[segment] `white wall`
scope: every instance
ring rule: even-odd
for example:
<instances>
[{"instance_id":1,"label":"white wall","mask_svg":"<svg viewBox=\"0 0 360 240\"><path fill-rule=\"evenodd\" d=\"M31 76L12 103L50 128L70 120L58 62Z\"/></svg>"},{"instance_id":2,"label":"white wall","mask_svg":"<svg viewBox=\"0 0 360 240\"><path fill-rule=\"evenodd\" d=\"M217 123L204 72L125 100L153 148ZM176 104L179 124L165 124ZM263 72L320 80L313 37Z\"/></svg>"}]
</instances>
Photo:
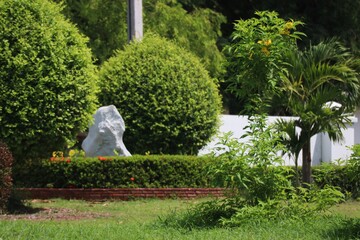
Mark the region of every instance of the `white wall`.
<instances>
[{"instance_id":1,"label":"white wall","mask_svg":"<svg viewBox=\"0 0 360 240\"><path fill-rule=\"evenodd\" d=\"M354 117L351 118L352 123L343 130L344 140L340 142L332 142L326 134L318 134L311 139L312 165L318 165L324 162L331 162L340 159L346 159L350 156L351 152L347 147L360 143L360 125L357 118L360 117L360 111L357 111ZM227 132L232 132L234 138L239 138L246 132L242 129L248 124L247 116L225 115L221 115L221 125L217 134L209 144L200 151L199 155L203 155L209 153L219 141L219 136L220 136ZM286 165L294 165L294 160L284 157ZM270 117L268 119L268 123L274 122L278 117ZM303 159L300 152L299 161L300 166ZM240 142L246 141L246 139L239 139ZM291 119L291 117L281 117L287 119Z\"/></svg>"}]
</instances>

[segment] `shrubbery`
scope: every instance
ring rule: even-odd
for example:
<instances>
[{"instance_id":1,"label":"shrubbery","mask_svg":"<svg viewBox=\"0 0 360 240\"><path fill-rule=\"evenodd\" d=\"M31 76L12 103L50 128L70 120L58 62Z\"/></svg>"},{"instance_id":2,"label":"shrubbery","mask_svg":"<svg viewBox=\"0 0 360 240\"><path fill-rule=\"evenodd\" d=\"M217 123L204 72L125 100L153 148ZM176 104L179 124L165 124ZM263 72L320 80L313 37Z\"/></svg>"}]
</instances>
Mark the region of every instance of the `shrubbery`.
<instances>
[{"instance_id":1,"label":"shrubbery","mask_svg":"<svg viewBox=\"0 0 360 240\"><path fill-rule=\"evenodd\" d=\"M227 138L222 142L225 147L215 163L211 165L210 173L214 175L216 182L229 189L233 193L223 199L217 199L201 203L182 215L172 215L165 219L164 223L171 226L175 224L186 228L223 226L243 226L252 222L285 221L304 219L316 216L320 212L343 200L345 196L335 187L326 185L322 189L312 184L305 187L292 186L291 181L295 173L291 169L276 165L283 163L277 153L284 148L280 141L281 133L272 128L266 127L265 116L254 116L249 119L248 132L241 137L249 137L249 142L244 144Z\"/></svg>"},{"instance_id":2,"label":"shrubbery","mask_svg":"<svg viewBox=\"0 0 360 240\"><path fill-rule=\"evenodd\" d=\"M110 157L88 158L56 158L51 161L48 159L36 164L24 166L22 170L17 171L17 176L15 177L17 187L53 187L106 188L135 187L208 187L210 183L209 176L206 176L205 171L206 167L211 163L211 159L204 157L173 155L153 155L145 156L135 155L131 157Z\"/></svg>"},{"instance_id":3,"label":"shrubbery","mask_svg":"<svg viewBox=\"0 0 360 240\"><path fill-rule=\"evenodd\" d=\"M12 179L11 175L12 171L13 158L11 153L6 144L1 141L0 142L0 214L7 211L8 206L8 202L12 189Z\"/></svg>"},{"instance_id":4,"label":"shrubbery","mask_svg":"<svg viewBox=\"0 0 360 240\"><path fill-rule=\"evenodd\" d=\"M142 42L134 42L127 46L124 51L118 51L115 57L110 58L103 66L100 72L100 90L99 99L102 105L115 105L124 119L126 127L124 138L125 145L131 153L142 154L149 152L153 154L161 153L166 154L194 154L209 141L211 137L216 131L221 105L220 97L218 91L217 86L197 58L185 50L162 38L155 36L144 38Z\"/></svg>"},{"instance_id":5,"label":"shrubbery","mask_svg":"<svg viewBox=\"0 0 360 240\"><path fill-rule=\"evenodd\" d=\"M325 185L330 185L339 187L343 193L351 194L351 197L356 199L356 198L360 197L360 144L356 144L351 147L352 153L349 159L345 161L340 164L333 163L320 165L320 166L313 167L313 176L315 183L321 187Z\"/></svg>"},{"instance_id":6,"label":"shrubbery","mask_svg":"<svg viewBox=\"0 0 360 240\"><path fill-rule=\"evenodd\" d=\"M95 108L94 102L96 98L95 68L92 63L91 52L87 47L87 39L80 34L74 25L70 24L63 16L58 5L44 0L5 0L0 2L0 137L6 141L14 156L15 160L47 156L55 149L61 149L66 146L68 141L73 140L78 131L87 126L90 115L94 112Z\"/></svg>"}]
</instances>

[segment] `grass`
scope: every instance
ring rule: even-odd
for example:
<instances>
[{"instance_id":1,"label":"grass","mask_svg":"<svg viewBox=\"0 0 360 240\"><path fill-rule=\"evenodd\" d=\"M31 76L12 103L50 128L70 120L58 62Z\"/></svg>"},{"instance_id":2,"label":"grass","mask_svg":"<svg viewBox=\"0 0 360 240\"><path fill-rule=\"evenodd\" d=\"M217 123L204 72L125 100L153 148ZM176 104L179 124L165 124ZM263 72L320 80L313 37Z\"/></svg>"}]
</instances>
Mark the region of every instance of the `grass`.
<instances>
[{"instance_id":1,"label":"grass","mask_svg":"<svg viewBox=\"0 0 360 240\"><path fill-rule=\"evenodd\" d=\"M104 215L97 218L74 220L58 220L54 219L44 220L0 220L0 239L82 239L190 239L314 239L360 239L360 202L356 201L348 202L333 207L331 213L323 217L312 219L306 222L302 221L292 222L271 222L259 224L255 223L240 227L228 229L222 228L185 230L187 229L165 227L158 223L159 216L167 215L175 211L183 211L197 203L207 199L187 200L172 199L162 200L110 201L97 203L81 201L56 199L48 202L31 202L32 208L57 209L72 209L79 213L91 212Z\"/></svg>"}]
</instances>

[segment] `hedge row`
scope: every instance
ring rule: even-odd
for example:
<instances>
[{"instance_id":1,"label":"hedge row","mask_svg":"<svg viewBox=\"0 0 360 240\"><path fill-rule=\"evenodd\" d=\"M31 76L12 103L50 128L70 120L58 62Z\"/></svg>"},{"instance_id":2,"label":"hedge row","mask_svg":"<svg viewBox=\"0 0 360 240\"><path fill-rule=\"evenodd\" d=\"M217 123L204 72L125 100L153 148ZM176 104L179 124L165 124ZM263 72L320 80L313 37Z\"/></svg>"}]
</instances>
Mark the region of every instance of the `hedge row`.
<instances>
[{"instance_id":1,"label":"hedge row","mask_svg":"<svg viewBox=\"0 0 360 240\"><path fill-rule=\"evenodd\" d=\"M134 187L151 188L182 187L188 188L203 187L222 187L213 185L211 176L206 174L208 166L216 160L212 158L204 156L200 157L195 156L173 155L135 155L131 157L109 157L87 158L57 158L47 159L37 163L29 163L19 168L14 168L14 182L16 187L47 187L64 188L68 187L87 188L123 188ZM321 187L327 185L338 186L344 193L351 192L354 197L358 197L360 192L360 168L353 164L349 164L342 166L331 164L326 164L313 167L313 177L315 184Z\"/></svg>"},{"instance_id":2,"label":"hedge row","mask_svg":"<svg viewBox=\"0 0 360 240\"><path fill-rule=\"evenodd\" d=\"M312 171L313 175L314 183L320 187L327 185L335 186L340 188L343 193L351 193L352 197L356 198L360 197L360 169L353 165L347 164L349 165L341 165L325 164L319 166L313 167Z\"/></svg>"},{"instance_id":3,"label":"hedge row","mask_svg":"<svg viewBox=\"0 0 360 240\"><path fill-rule=\"evenodd\" d=\"M131 157L109 157L87 158L55 158L45 160L15 169L14 181L17 187L52 187L61 188L66 187L89 188L111 188L134 187L152 187L156 188L165 187L210 187L210 177L205 174L206 167L212 160L206 157L187 156L175 155L135 155Z\"/></svg>"}]
</instances>

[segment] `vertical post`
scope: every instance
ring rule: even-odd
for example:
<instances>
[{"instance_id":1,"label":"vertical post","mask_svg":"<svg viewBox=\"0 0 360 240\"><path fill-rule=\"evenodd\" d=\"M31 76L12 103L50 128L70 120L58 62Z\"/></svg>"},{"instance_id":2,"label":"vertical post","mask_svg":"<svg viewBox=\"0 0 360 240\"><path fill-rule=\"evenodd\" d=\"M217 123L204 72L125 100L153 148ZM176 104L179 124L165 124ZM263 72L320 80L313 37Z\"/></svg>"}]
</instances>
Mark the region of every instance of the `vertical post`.
<instances>
[{"instance_id":1,"label":"vertical post","mask_svg":"<svg viewBox=\"0 0 360 240\"><path fill-rule=\"evenodd\" d=\"M128 10L127 14L128 22L128 40L129 42L135 40L141 40L143 36L143 29L142 8L142 0L128 0Z\"/></svg>"}]
</instances>

